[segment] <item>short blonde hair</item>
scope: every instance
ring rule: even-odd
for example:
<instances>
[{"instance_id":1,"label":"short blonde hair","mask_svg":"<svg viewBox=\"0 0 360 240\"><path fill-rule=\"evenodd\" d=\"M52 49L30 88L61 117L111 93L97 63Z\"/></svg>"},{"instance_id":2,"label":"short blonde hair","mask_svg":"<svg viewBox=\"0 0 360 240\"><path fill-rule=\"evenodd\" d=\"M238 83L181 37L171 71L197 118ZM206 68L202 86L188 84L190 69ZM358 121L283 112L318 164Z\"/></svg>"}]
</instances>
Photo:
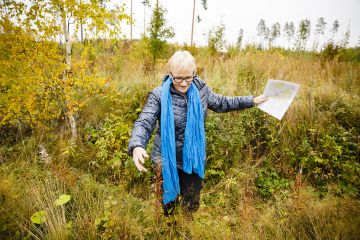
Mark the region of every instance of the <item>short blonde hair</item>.
<instances>
[{"instance_id":1,"label":"short blonde hair","mask_svg":"<svg viewBox=\"0 0 360 240\"><path fill-rule=\"evenodd\" d=\"M196 72L196 63L194 58L191 54L191 53L185 50L178 50L180 51L176 51L169 60L168 63L168 73L175 70L175 69L180 71L185 70L193 71L194 75Z\"/></svg>"}]
</instances>

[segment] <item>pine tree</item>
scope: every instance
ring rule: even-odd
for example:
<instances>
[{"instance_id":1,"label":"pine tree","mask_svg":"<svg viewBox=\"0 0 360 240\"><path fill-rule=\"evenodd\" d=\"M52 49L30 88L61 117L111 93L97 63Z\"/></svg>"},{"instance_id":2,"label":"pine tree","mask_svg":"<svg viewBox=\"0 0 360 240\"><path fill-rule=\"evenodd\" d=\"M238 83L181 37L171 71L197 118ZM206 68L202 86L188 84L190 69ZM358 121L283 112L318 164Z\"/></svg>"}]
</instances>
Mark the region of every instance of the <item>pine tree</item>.
<instances>
[{"instance_id":1,"label":"pine tree","mask_svg":"<svg viewBox=\"0 0 360 240\"><path fill-rule=\"evenodd\" d=\"M149 46L150 48L150 52L153 58L153 67L155 67L156 61L163 53L165 49L166 39L174 37L174 32L172 27L166 27L166 23L165 14L166 10L160 6L159 5L157 0L156 6L154 8L153 13L148 30L149 30L150 40Z\"/></svg>"}]
</instances>

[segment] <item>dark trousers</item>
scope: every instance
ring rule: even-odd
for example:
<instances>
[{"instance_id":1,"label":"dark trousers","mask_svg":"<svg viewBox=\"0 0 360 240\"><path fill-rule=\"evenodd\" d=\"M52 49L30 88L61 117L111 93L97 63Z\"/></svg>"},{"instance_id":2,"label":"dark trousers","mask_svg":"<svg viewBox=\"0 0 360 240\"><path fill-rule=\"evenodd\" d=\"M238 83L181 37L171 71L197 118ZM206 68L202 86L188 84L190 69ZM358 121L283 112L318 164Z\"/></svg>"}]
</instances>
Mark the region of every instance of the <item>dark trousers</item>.
<instances>
[{"instance_id":1,"label":"dark trousers","mask_svg":"<svg viewBox=\"0 0 360 240\"><path fill-rule=\"evenodd\" d=\"M174 201L162 205L164 212L164 216L168 216L174 212L175 206L179 204L186 213L192 213L197 211L199 207L200 203L200 192L202 188L202 180L196 173L188 174L183 171L178 169L179 182L180 188L180 196Z\"/></svg>"}]
</instances>

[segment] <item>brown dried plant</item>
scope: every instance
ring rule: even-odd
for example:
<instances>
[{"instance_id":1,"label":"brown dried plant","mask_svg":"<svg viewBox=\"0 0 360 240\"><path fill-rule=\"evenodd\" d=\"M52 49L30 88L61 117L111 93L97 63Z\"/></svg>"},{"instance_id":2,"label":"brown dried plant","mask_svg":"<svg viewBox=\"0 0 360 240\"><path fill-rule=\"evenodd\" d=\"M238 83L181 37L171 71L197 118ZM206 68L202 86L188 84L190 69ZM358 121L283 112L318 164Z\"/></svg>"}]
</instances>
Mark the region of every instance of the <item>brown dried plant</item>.
<instances>
[{"instance_id":1,"label":"brown dried plant","mask_svg":"<svg viewBox=\"0 0 360 240\"><path fill-rule=\"evenodd\" d=\"M302 193L303 184L302 181L302 167L301 167L295 179L295 187L294 192L292 196L293 202L293 207L295 207L295 209L303 209L304 207L304 203L306 198Z\"/></svg>"},{"instance_id":2,"label":"brown dried plant","mask_svg":"<svg viewBox=\"0 0 360 240\"><path fill-rule=\"evenodd\" d=\"M156 220L159 224L160 218L160 214L159 209L161 209L161 203L163 199L162 198L163 193L162 188L163 181L162 174L162 167L160 162L159 162L154 166L155 176L155 198L156 216Z\"/></svg>"}]
</instances>

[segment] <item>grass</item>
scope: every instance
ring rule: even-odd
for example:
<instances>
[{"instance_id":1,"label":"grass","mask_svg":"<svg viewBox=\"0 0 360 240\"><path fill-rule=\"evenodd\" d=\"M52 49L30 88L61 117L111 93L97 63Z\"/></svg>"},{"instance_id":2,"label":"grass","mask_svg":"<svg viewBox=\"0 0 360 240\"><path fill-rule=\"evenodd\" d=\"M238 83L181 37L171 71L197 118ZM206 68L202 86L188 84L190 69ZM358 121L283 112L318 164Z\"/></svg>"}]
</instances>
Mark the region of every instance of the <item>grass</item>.
<instances>
[{"instance_id":1,"label":"grass","mask_svg":"<svg viewBox=\"0 0 360 240\"><path fill-rule=\"evenodd\" d=\"M161 217L158 222L155 206L156 197L152 195L145 199L138 198L130 194L120 186L112 184L102 184L92 179L91 175L85 174L80 175L76 185L68 188L64 188L64 183L47 170L41 180L35 180L28 170L34 171L34 166L20 164L16 163L6 169L2 165L1 172L1 194L3 199L1 211L1 222L7 226L9 235L1 235L9 239L17 239L11 229L22 233L17 235L24 237L30 232L35 239L103 239L121 238L130 239L166 239L170 238L185 239L189 236L193 239L327 239L355 239L359 232L359 204L358 200L329 196L321 200L313 187L306 187L301 190L304 197L300 206L291 197L280 196L272 200L265 201L256 194L257 190L250 181L255 170L243 168L234 169L215 186L205 188L202 194L202 200L200 210L194 214L194 222L190 221L180 214L171 219ZM42 209L50 209L47 223L41 226L35 226L29 220L31 215ZM52 203L62 192L72 195L72 200L62 208L54 209ZM30 181L24 183L18 182L17 178L25 180L27 175ZM72 222L69 232L65 224ZM18 170L17 176L13 175L14 167Z\"/></svg>"},{"instance_id":2,"label":"grass","mask_svg":"<svg viewBox=\"0 0 360 240\"><path fill-rule=\"evenodd\" d=\"M80 114L78 124L81 140L74 146L68 146L68 134L66 125L60 125L55 132L36 130L30 136L23 136L16 144L0 146L0 238L9 239L273 239L356 239L360 234L360 203L358 199L359 114L360 66L358 62L323 61L315 55L306 55L281 51L245 51L226 58L211 57L204 49L197 49L195 54L201 76L215 92L226 95L257 95L261 93L268 79L283 79L301 84L300 91L281 123L256 109L223 114L209 113L207 124L208 163L205 184L201 197L201 205L192 222L181 211L172 218L162 217L162 210L156 207L157 198L151 186L154 177L154 173L139 174L126 154L127 143L132 124L146 100L147 92L159 84L165 69L165 60L159 62L155 72L145 74L142 70L147 61L134 57L126 58L118 52L98 54L93 63L100 75L111 75L108 95L90 98ZM32 224L30 218L35 212L46 209L49 213L46 224ZM38 153L38 144L43 144L51 158L51 163L44 163ZM71 200L63 206L54 206L53 201L64 193L71 195ZM301 166L304 170L301 187L295 180ZM261 172L263 177L264 188L257 186ZM99 151L106 151L106 158L98 157ZM267 198L260 194L260 190L271 193Z\"/></svg>"}]
</instances>

